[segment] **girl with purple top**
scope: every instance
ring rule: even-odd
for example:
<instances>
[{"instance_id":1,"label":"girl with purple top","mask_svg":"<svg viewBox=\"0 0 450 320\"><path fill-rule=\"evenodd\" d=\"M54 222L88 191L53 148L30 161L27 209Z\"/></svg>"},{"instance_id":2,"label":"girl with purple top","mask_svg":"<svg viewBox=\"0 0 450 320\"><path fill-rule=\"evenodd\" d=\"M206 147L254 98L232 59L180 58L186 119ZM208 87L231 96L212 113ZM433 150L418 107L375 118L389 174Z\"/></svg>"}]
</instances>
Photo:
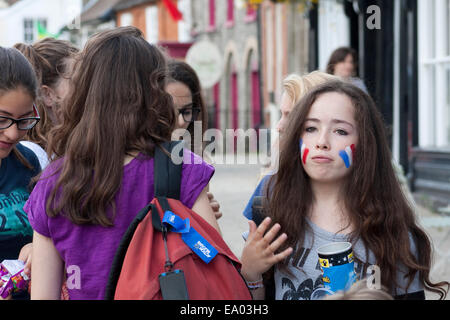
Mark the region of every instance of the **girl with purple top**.
<instances>
[{"instance_id":1,"label":"girl with purple top","mask_svg":"<svg viewBox=\"0 0 450 320\"><path fill-rule=\"evenodd\" d=\"M65 264L67 271L67 285L71 299L103 299L109 271L118 245L124 233L137 213L152 200L154 191L153 168L153 154L162 142L169 140L175 124L175 114L170 95L164 91L166 79L166 60L159 50L145 41L140 31L133 27L124 27L99 33L91 38L75 62L70 91L62 109L62 124L51 131L48 148L55 155L55 159L43 173L24 208L34 229L32 273L33 281L31 295L32 299L59 299ZM197 155L185 150L182 174L180 200L188 207L194 210L220 232L205 189L214 172L214 168L198 159Z\"/></svg>"}]
</instances>

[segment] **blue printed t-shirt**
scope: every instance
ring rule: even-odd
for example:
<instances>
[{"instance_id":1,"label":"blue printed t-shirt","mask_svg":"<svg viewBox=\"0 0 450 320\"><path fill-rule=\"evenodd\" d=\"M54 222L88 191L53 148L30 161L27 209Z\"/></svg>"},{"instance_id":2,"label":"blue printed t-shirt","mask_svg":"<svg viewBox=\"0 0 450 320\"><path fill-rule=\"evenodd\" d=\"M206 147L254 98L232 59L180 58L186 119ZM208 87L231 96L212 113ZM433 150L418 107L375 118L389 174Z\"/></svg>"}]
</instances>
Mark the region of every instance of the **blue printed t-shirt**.
<instances>
[{"instance_id":1,"label":"blue printed t-shirt","mask_svg":"<svg viewBox=\"0 0 450 320\"><path fill-rule=\"evenodd\" d=\"M243 214L247 219L252 220L253 217L252 206L254 198L258 196L264 196L265 186L266 184L272 176L273 175L266 175L259 183L251 197L243 212Z\"/></svg>"},{"instance_id":2,"label":"blue printed t-shirt","mask_svg":"<svg viewBox=\"0 0 450 320\"><path fill-rule=\"evenodd\" d=\"M24 245L32 241L32 235L33 231L28 220L27 214L24 212L23 207L29 196L30 192L29 186L31 179L40 172L40 165L36 155L29 149L19 144L15 147L27 160L33 167L33 169L29 169L22 164L13 152L0 161L0 262L6 259L17 259L21 249Z\"/></svg>"},{"instance_id":3,"label":"blue printed t-shirt","mask_svg":"<svg viewBox=\"0 0 450 320\"><path fill-rule=\"evenodd\" d=\"M147 205L154 198L154 159L140 155L123 167L122 185L115 197L116 216L112 227L105 227L98 225L76 225L63 215L59 215L53 218L49 218L46 213L45 204L59 177L59 173L53 174L62 162L59 160L52 163L46 168L24 208L28 215L31 225L35 231L46 237L51 238L65 265L67 272L67 283L70 299L79 300L103 300L110 270L116 251L125 232L139 211ZM208 184L214 172L214 167L206 163L198 156L188 150L184 149L180 191L180 200L187 208L192 208L200 193ZM110 217L112 212L108 209L107 213Z\"/></svg>"}]
</instances>

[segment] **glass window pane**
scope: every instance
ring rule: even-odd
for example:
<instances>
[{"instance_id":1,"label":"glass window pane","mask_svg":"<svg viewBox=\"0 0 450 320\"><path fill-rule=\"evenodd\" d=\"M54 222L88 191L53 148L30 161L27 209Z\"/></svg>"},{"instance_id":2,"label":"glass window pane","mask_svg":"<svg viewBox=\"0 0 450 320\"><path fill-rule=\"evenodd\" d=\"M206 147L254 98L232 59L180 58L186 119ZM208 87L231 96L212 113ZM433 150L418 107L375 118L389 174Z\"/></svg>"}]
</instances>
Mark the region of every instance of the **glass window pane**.
<instances>
[{"instance_id":1,"label":"glass window pane","mask_svg":"<svg viewBox=\"0 0 450 320\"><path fill-rule=\"evenodd\" d=\"M436 18L436 14L435 9L436 5L435 1L430 1L431 10L430 11L431 15L430 24L431 29L430 32L430 41L429 56L428 58L434 59L436 55L436 22L435 24Z\"/></svg>"},{"instance_id":2,"label":"glass window pane","mask_svg":"<svg viewBox=\"0 0 450 320\"><path fill-rule=\"evenodd\" d=\"M429 95L430 101L429 99L430 104L429 108L430 112L430 124L426 124L430 126L431 137L430 141L432 142L432 146L436 146L437 142L437 137L436 114L437 109L436 102L436 87L435 85L436 81L436 77L435 66L431 64L430 68L429 89Z\"/></svg>"},{"instance_id":3,"label":"glass window pane","mask_svg":"<svg viewBox=\"0 0 450 320\"><path fill-rule=\"evenodd\" d=\"M445 29L447 33L447 55L450 56L450 0L447 0L447 13L446 24L447 24Z\"/></svg>"},{"instance_id":4,"label":"glass window pane","mask_svg":"<svg viewBox=\"0 0 450 320\"><path fill-rule=\"evenodd\" d=\"M448 64L446 69L447 69L446 83L447 93L446 106L445 111L446 127L447 137L447 141L446 145L450 147L450 64Z\"/></svg>"}]
</instances>

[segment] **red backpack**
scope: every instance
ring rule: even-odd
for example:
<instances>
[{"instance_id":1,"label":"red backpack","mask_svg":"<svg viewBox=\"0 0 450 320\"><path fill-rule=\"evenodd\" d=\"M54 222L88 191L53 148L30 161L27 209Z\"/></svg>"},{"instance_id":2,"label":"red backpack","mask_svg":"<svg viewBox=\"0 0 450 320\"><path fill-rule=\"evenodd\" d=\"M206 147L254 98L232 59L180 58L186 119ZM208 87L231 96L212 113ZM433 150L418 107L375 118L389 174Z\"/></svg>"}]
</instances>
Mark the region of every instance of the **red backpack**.
<instances>
[{"instance_id":1,"label":"red backpack","mask_svg":"<svg viewBox=\"0 0 450 320\"><path fill-rule=\"evenodd\" d=\"M155 198L144 208L137 215L124 235L115 256L110 273L105 295L106 300L154 300L169 299L213 300L248 300L253 299L240 272L241 264L226 244L217 230L196 213L182 204L179 200L179 190L182 164L174 165L169 156L156 147L154 162L155 182ZM200 246L196 243L190 248L184 238L186 234L174 232L175 227L162 222L166 212L174 214L179 222L186 222L185 227L201 238ZM183 294L183 290L169 281L164 286L164 294L162 294L160 285L170 274L178 278L179 274L184 274L185 287L188 293ZM177 143L167 143L163 145L170 153ZM203 261L202 253L211 258L213 253L217 254L207 263ZM212 246L211 250L203 247L202 243L206 243Z\"/></svg>"}]
</instances>

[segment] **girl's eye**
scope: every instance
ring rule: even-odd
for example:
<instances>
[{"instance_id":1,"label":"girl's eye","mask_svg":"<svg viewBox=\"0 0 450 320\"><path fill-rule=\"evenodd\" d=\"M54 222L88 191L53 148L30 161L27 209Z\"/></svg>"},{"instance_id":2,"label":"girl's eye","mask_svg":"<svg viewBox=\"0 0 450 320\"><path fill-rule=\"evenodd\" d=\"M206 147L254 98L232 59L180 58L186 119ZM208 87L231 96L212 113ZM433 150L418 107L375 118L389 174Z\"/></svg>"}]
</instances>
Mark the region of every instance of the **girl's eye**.
<instances>
[{"instance_id":1,"label":"girl's eye","mask_svg":"<svg viewBox=\"0 0 450 320\"><path fill-rule=\"evenodd\" d=\"M340 129L339 129L334 132L336 132L340 135L345 136L349 134L345 131Z\"/></svg>"},{"instance_id":2,"label":"girl's eye","mask_svg":"<svg viewBox=\"0 0 450 320\"><path fill-rule=\"evenodd\" d=\"M308 127L304 130L307 132L313 132L317 129L314 127Z\"/></svg>"}]
</instances>

